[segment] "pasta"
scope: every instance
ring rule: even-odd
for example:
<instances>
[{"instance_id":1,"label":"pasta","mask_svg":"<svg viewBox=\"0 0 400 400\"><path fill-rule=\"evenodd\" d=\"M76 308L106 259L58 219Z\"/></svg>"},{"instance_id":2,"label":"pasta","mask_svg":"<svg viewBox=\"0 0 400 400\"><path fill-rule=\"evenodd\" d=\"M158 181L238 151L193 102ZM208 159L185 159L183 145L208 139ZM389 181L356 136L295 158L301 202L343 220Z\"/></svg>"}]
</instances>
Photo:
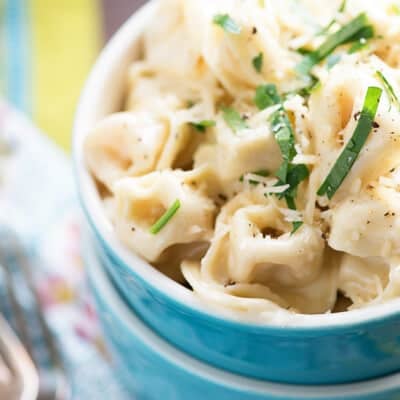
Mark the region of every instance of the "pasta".
<instances>
[{"instance_id":1,"label":"pasta","mask_svg":"<svg viewBox=\"0 0 400 400\"><path fill-rule=\"evenodd\" d=\"M107 214L113 223L116 234L125 245L173 279L191 287L193 294L215 308L261 320L271 320L289 312L310 314L336 312L340 307L351 310L400 297L400 66L400 4L392 0L319 1L315 0L224 0L206 3L195 0L159 0L158 10L143 36L143 56L129 67L127 81L128 88L123 109L99 122L88 135L85 146L87 165L98 183Z\"/></svg>"}]
</instances>

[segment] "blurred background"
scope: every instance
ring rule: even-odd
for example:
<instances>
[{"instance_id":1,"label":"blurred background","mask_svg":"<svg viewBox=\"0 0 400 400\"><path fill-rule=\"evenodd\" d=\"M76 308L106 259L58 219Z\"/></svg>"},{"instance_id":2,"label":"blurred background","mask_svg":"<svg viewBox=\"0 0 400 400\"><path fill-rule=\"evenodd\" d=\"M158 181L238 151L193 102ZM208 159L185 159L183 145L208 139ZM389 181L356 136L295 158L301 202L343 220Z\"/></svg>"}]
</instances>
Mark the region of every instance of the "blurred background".
<instances>
[{"instance_id":1,"label":"blurred background","mask_svg":"<svg viewBox=\"0 0 400 400\"><path fill-rule=\"evenodd\" d=\"M66 151L70 151L70 142L73 116L82 86L99 51L114 32L145 0L0 0L0 96L4 97L15 107L31 117L38 127L47 134Z\"/></svg>"}]
</instances>

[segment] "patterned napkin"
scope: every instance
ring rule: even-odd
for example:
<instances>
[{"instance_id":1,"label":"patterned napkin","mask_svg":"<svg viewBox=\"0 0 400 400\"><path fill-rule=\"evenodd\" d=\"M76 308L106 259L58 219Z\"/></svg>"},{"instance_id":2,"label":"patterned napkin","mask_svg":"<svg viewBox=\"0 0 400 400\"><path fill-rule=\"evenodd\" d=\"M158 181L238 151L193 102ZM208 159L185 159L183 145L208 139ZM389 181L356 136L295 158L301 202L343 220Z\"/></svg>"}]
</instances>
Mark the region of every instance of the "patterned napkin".
<instances>
[{"instance_id":1,"label":"patterned napkin","mask_svg":"<svg viewBox=\"0 0 400 400\"><path fill-rule=\"evenodd\" d=\"M7 226L15 230L24 244L35 268L35 277L47 319L63 353L72 389L72 399L77 400L128 399L113 372L112 363L102 341L97 322L86 284L82 260L80 256L80 218L73 180L71 163L67 156L46 138L27 120L20 114L11 109L0 99L0 226ZM3 157L5 152L10 152L9 156ZM29 311L29 301L26 306Z\"/></svg>"}]
</instances>

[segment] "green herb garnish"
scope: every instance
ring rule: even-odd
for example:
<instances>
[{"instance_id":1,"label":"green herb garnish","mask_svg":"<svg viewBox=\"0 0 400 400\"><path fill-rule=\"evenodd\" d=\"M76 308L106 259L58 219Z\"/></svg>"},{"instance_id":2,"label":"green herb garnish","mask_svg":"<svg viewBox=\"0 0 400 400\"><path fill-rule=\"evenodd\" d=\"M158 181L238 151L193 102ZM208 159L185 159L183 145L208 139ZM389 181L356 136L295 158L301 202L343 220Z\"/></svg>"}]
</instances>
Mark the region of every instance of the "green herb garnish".
<instances>
[{"instance_id":1,"label":"green herb garnish","mask_svg":"<svg viewBox=\"0 0 400 400\"><path fill-rule=\"evenodd\" d=\"M236 133L241 130L244 129L248 128L248 126L245 121L237 111L231 107L222 107L221 110L222 108L223 117L228 126Z\"/></svg>"},{"instance_id":2,"label":"green herb garnish","mask_svg":"<svg viewBox=\"0 0 400 400\"><path fill-rule=\"evenodd\" d=\"M252 63L252 64L257 72L260 73L261 73L263 64L263 54L261 51L257 56L253 58Z\"/></svg>"},{"instance_id":3,"label":"green herb garnish","mask_svg":"<svg viewBox=\"0 0 400 400\"><path fill-rule=\"evenodd\" d=\"M348 51L348 54L353 54L364 49L368 47L368 43L366 39L360 39L360 40L356 42L352 45Z\"/></svg>"},{"instance_id":4,"label":"green herb garnish","mask_svg":"<svg viewBox=\"0 0 400 400\"><path fill-rule=\"evenodd\" d=\"M292 164L291 162L297 153L295 147L295 139L292 127L286 112L283 107L282 100L277 90L276 86L272 84L268 84L257 88L254 101L258 108L261 110L274 105L279 105L279 108L271 115L270 120L271 129L280 148L283 160L283 162L276 173L279 180L277 185L289 184L289 188L280 195L281 199L284 197L289 208L296 209L295 201L294 199L297 193L297 188L300 183L308 177L309 173L307 167L303 164ZM302 225L302 222L294 222L292 234Z\"/></svg>"},{"instance_id":5,"label":"green herb garnish","mask_svg":"<svg viewBox=\"0 0 400 400\"><path fill-rule=\"evenodd\" d=\"M296 92L298 94L303 97L305 97L309 96L316 90L320 87L321 87L321 81L317 78L314 76L312 75L310 76L311 80L310 84L302 88Z\"/></svg>"},{"instance_id":6,"label":"green herb garnish","mask_svg":"<svg viewBox=\"0 0 400 400\"><path fill-rule=\"evenodd\" d=\"M203 121L195 122L190 122L191 127L192 126L198 131L202 133L204 133L208 127L214 127L216 124L216 122L212 120L201 120Z\"/></svg>"},{"instance_id":7,"label":"green herb garnish","mask_svg":"<svg viewBox=\"0 0 400 400\"><path fill-rule=\"evenodd\" d=\"M302 55L306 55L312 53L312 50L306 47L300 47L295 50L296 52Z\"/></svg>"},{"instance_id":8,"label":"green herb garnish","mask_svg":"<svg viewBox=\"0 0 400 400\"><path fill-rule=\"evenodd\" d=\"M150 229L150 233L155 234L159 233L177 212L181 205L180 201L178 198L171 206L154 224Z\"/></svg>"},{"instance_id":9,"label":"green herb garnish","mask_svg":"<svg viewBox=\"0 0 400 400\"><path fill-rule=\"evenodd\" d=\"M368 33L371 29L367 17L365 13L361 13L361 14L337 31L328 37L324 43L316 50L306 55L301 62L297 65L296 70L300 73L306 75L310 72L312 68L328 56L339 46L348 42L360 39L357 35L368 27ZM364 36L366 32L363 31Z\"/></svg>"},{"instance_id":10,"label":"green herb garnish","mask_svg":"<svg viewBox=\"0 0 400 400\"><path fill-rule=\"evenodd\" d=\"M381 82L385 89L387 93L391 103L396 105L396 106L400 111L400 102L397 96L394 91L392 86L386 78L382 73L380 70L376 71L376 75Z\"/></svg>"},{"instance_id":11,"label":"green herb garnish","mask_svg":"<svg viewBox=\"0 0 400 400\"><path fill-rule=\"evenodd\" d=\"M359 30L358 32L344 42L344 44L346 44L359 41L363 39L365 40L370 39L374 37L374 30L372 26L371 25L367 25Z\"/></svg>"},{"instance_id":12,"label":"green herb garnish","mask_svg":"<svg viewBox=\"0 0 400 400\"><path fill-rule=\"evenodd\" d=\"M220 26L222 28L227 32L232 34L236 34L237 35L241 33L241 27L227 14L218 14L213 17L213 23Z\"/></svg>"},{"instance_id":13,"label":"green herb garnish","mask_svg":"<svg viewBox=\"0 0 400 400\"><path fill-rule=\"evenodd\" d=\"M290 164L288 171L286 183L290 186L283 194L284 197L289 196L295 198L297 194L297 189L300 183L306 179L307 179L309 175L309 171L307 167L303 164Z\"/></svg>"},{"instance_id":14,"label":"green herb garnish","mask_svg":"<svg viewBox=\"0 0 400 400\"><path fill-rule=\"evenodd\" d=\"M283 162L277 173L277 175L283 183L286 183L286 177L289 163L294 157L296 155L294 134L288 117L283 107L282 100L274 84L267 84L257 88L254 100L257 107L261 110L274 105L279 105L279 108L274 112L272 114L270 118L271 129L280 148L283 159Z\"/></svg>"},{"instance_id":15,"label":"green herb garnish","mask_svg":"<svg viewBox=\"0 0 400 400\"><path fill-rule=\"evenodd\" d=\"M297 195L297 189L301 182L308 178L309 174L308 168L303 164L289 164L286 184L289 184L289 188L282 193L278 195L281 198L285 198L288 208L296 211L296 206L295 199ZM293 227L292 234L296 232L301 226L304 222L298 221L293 222ZM275 185L280 186L284 182L280 181Z\"/></svg>"},{"instance_id":16,"label":"green herb garnish","mask_svg":"<svg viewBox=\"0 0 400 400\"><path fill-rule=\"evenodd\" d=\"M257 87L256 92L254 99L255 104L261 111L271 106L276 105L281 103L281 99L278 93L274 84L268 84Z\"/></svg>"},{"instance_id":17,"label":"green herb garnish","mask_svg":"<svg viewBox=\"0 0 400 400\"><path fill-rule=\"evenodd\" d=\"M351 169L368 137L372 129L382 92L382 89L378 87L369 87L367 92L357 125L351 138L345 147L328 175L317 192L318 195L322 196L326 194L330 200L332 198Z\"/></svg>"},{"instance_id":18,"label":"green herb garnish","mask_svg":"<svg viewBox=\"0 0 400 400\"><path fill-rule=\"evenodd\" d=\"M339 13L343 13L345 11L347 4L347 0L343 0L338 10Z\"/></svg>"}]
</instances>

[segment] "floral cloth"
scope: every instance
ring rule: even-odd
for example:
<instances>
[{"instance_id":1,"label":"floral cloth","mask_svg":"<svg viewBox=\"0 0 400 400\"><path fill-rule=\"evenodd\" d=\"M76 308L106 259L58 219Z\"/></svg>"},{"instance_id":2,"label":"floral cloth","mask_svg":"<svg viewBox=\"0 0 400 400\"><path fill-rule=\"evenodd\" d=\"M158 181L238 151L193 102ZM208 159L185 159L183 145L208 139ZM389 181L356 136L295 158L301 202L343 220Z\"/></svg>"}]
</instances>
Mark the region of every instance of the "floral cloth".
<instances>
[{"instance_id":1,"label":"floral cloth","mask_svg":"<svg viewBox=\"0 0 400 400\"><path fill-rule=\"evenodd\" d=\"M6 226L16 232L24 244L34 266L35 279L49 324L57 339L64 357L72 390L72 399L76 400L129 399L113 374L112 362L103 342L85 281L84 267L80 254L81 236L80 216L74 185L70 160L27 120L0 100L0 229ZM29 300L26 305L29 313ZM6 152L11 153L4 158ZM2 278L0 274L0 289Z\"/></svg>"}]
</instances>

